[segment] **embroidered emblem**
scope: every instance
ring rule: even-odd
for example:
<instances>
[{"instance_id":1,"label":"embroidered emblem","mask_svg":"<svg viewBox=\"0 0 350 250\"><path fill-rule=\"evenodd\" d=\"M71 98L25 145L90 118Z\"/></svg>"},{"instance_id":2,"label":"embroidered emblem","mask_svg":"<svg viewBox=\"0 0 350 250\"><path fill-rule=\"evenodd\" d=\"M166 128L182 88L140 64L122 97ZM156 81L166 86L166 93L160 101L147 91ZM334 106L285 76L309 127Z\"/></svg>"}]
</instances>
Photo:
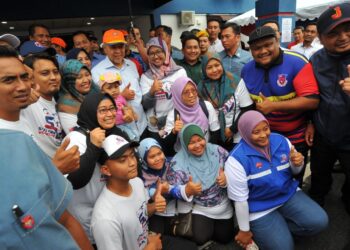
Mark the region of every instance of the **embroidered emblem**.
<instances>
[{"instance_id":1,"label":"embroidered emblem","mask_svg":"<svg viewBox=\"0 0 350 250\"><path fill-rule=\"evenodd\" d=\"M278 86L282 87L286 86L288 82L287 78L287 74L279 74L278 77L277 82Z\"/></svg>"},{"instance_id":2,"label":"embroidered emblem","mask_svg":"<svg viewBox=\"0 0 350 250\"><path fill-rule=\"evenodd\" d=\"M256 164L256 168L260 169L262 166L263 165L262 162L257 162Z\"/></svg>"},{"instance_id":3,"label":"embroidered emblem","mask_svg":"<svg viewBox=\"0 0 350 250\"><path fill-rule=\"evenodd\" d=\"M23 228L28 230L33 228L35 224L35 223L34 219L32 215L27 215L21 219L22 226Z\"/></svg>"},{"instance_id":4,"label":"embroidered emblem","mask_svg":"<svg viewBox=\"0 0 350 250\"><path fill-rule=\"evenodd\" d=\"M341 16L342 18L342 12L340 7L338 6L332 9L336 12L330 17L334 20L339 19Z\"/></svg>"},{"instance_id":5,"label":"embroidered emblem","mask_svg":"<svg viewBox=\"0 0 350 250\"><path fill-rule=\"evenodd\" d=\"M282 154L281 157L281 163L284 163L288 161L288 158L286 154Z\"/></svg>"}]
</instances>

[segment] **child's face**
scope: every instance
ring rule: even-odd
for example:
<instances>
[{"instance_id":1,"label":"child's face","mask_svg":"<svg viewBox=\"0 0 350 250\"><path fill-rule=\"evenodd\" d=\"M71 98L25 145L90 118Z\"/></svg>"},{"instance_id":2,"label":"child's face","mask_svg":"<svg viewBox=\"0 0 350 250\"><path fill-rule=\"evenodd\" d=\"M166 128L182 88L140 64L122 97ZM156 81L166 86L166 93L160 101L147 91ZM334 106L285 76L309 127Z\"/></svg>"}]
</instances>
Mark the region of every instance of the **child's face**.
<instances>
[{"instance_id":1,"label":"child's face","mask_svg":"<svg viewBox=\"0 0 350 250\"><path fill-rule=\"evenodd\" d=\"M156 146L152 147L151 148L148 152L147 157L147 162L149 167L156 170L160 170L163 168L165 161L165 156L162 150L158 147L154 147Z\"/></svg>"},{"instance_id":2,"label":"child's face","mask_svg":"<svg viewBox=\"0 0 350 250\"><path fill-rule=\"evenodd\" d=\"M111 95L114 99L117 98L120 93L119 84L119 82L115 82L111 83L105 83L102 88L102 92Z\"/></svg>"},{"instance_id":3,"label":"child's face","mask_svg":"<svg viewBox=\"0 0 350 250\"><path fill-rule=\"evenodd\" d=\"M101 172L106 175L111 179L118 180L129 180L134 178L137 177L137 161L135 156L135 152L133 148L130 148L126 150L122 156L115 159L110 159L105 162L105 165L102 166Z\"/></svg>"}]
</instances>

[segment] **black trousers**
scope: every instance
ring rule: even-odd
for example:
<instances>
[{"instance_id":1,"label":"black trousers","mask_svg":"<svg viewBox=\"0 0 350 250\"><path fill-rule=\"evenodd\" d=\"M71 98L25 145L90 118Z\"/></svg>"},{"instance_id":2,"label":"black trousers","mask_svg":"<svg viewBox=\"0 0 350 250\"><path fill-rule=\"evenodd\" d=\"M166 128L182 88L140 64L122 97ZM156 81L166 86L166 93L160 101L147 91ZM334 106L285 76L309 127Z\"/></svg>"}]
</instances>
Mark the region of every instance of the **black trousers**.
<instances>
[{"instance_id":1,"label":"black trousers","mask_svg":"<svg viewBox=\"0 0 350 250\"><path fill-rule=\"evenodd\" d=\"M298 174L294 176L295 179L299 181L299 187L302 188L304 174L308 159L308 152L309 148L305 141L300 143L298 143L294 144L294 146L297 151L303 155L304 159L304 165L302 171Z\"/></svg>"},{"instance_id":2,"label":"black trousers","mask_svg":"<svg viewBox=\"0 0 350 250\"><path fill-rule=\"evenodd\" d=\"M337 160L339 160L341 166L346 176L346 179L343 185L342 190L343 200L349 213L350 205L350 187L349 183L350 177L350 150L341 150L336 147L331 145L324 140L320 134L316 132L314 138L314 144L311 150L311 186L309 192L310 197L312 198L321 205L325 204L324 203L324 198L330 190L332 185L332 170L334 165Z\"/></svg>"},{"instance_id":3,"label":"black trousers","mask_svg":"<svg viewBox=\"0 0 350 250\"><path fill-rule=\"evenodd\" d=\"M164 216L152 215L149 219L149 230L156 233L159 233L163 235L172 235L171 228L171 221L175 218L173 217L168 217Z\"/></svg>"},{"instance_id":4,"label":"black trousers","mask_svg":"<svg viewBox=\"0 0 350 250\"><path fill-rule=\"evenodd\" d=\"M234 238L234 222L233 217L229 219L212 219L205 216L196 214L192 214L193 223L192 225L193 235L193 239L198 245L202 245L208 241L213 240L220 243L225 244L231 242Z\"/></svg>"}]
</instances>

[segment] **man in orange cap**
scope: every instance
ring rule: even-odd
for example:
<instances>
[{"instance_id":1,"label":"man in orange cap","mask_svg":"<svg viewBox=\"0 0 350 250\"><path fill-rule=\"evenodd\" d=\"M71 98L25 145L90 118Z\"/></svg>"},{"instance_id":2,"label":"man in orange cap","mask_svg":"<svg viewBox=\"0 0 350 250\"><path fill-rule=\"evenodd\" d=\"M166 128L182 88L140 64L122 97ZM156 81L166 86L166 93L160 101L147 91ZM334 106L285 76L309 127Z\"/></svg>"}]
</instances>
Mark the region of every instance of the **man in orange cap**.
<instances>
[{"instance_id":1,"label":"man in orange cap","mask_svg":"<svg viewBox=\"0 0 350 250\"><path fill-rule=\"evenodd\" d=\"M66 58L65 48L67 47L67 46L64 40L58 37L52 37L51 40L51 47L55 49L56 51L56 58L60 66L65 62Z\"/></svg>"}]
</instances>

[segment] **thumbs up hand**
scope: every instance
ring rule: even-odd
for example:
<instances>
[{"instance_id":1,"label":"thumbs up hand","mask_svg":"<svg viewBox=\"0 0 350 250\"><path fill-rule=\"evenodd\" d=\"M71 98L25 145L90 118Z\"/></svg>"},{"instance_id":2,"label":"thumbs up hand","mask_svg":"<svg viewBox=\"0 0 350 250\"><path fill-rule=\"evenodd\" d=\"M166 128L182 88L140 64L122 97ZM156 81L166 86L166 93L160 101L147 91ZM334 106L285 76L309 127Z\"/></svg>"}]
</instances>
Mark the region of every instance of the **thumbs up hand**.
<instances>
[{"instance_id":1,"label":"thumbs up hand","mask_svg":"<svg viewBox=\"0 0 350 250\"><path fill-rule=\"evenodd\" d=\"M101 148L102 144L105 139L105 132L107 132L99 127L98 127L90 131L90 139L91 143L95 145L96 147Z\"/></svg>"},{"instance_id":2,"label":"thumbs up hand","mask_svg":"<svg viewBox=\"0 0 350 250\"><path fill-rule=\"evenodd\" d=\"M268 114L274 111L274 102L271 101L260 92L259 94L260 100L256 104L256 109L264 114Z\"/></svg>"},{"instance_id":3,"label":"thumbs up hand","mask_svg":"<svg viewBox=\"0 0 350 250\"><path fill-rule=\"evenodd\" d=\"M339 82L340 85L343 91L348 95L350 95L350 65L348 65L347 68L348 73L348 77L347 77Z\"/></svg>"},{"instance_id":4,"label":"thumbs up hand","mask_svg":"<svg viewBox=\"0 0 350 250\"><path fill-rule=\"evenodd\" d=\"M76 145L67 150L67 148L70 142L70 141L69 137L63 141L61 145L57 150L52 160L52 162L58 169L62 174L68 174L76 170L80 167L80 156L78 148Z\"/></svg>"},{"instance_id":5,"label":"thumbs up hand","mask_svg":"<svg viewBox=\"0 0 350 250\"><path fill-rule=\"evenodd\" d=\"M173 133L174 134L178 134L176 133L180 132L184 125L181 119L180 120L180 116L178 113L176 116L176 119L174 123L174 127L172 131Z\"/></svg>"},{"instance_id":6,"label":"thumbs up hand","mask_svg":"<svg viewBox=\"0 0 350 250\"><path fill-rule=\"evenodd\" d=\"M200 194L202 192L202 188L201 183L194 183L192 177L193 176L190 176L188 181L185 187L185 192L188 197L191 196Z\"/></svg>"},{"instance_id":7,"label":"thumbs up hand","mask_svg":"<svg viewBox=\"0 0 350 250\"><path fill-rule=\"evenodd\" d=\"M294 146L292 146L290 152L290 160L293 165L297 167L301 167L303 165L304 159L303 155L301 153L297 152Z\"/></svg>"},{"instance_id":8,"label":"thumbs up hand","mask_svg":"<svg viewBox=\"0 0 350 250\"><path fill-rule=\"evenodd\" d=\"M121 94L122 94L123 97L127 100L133 100L135 97L135 91L131 89L130 90L131 84L132 83L128 83L128 84L124 89Z\"/></svg>"},{"instance_id":9,"label":"thumbs up hand","mask_svg":"<svg viewBox=\"0 0 350 250\"><path fill-rule=\"evenodd\" d=\"M157 182L157 187L154 195L155 211L158 212L164 212L166 208L166 201L164 197L162 195L162 184L159 178Z\"/></svg>"},{"instance_id":10,"label":"thumbs up hand","mask_svg":"<svg viewBox=\"0 0 350 250\"><path fill-rule=\"evenodd\" d=\"M226 177L223 169L220 167L219 171L218 176L216 179L216 183L221 187L226 187Z\"/></svg>"},{"instance_id":11,"label":"thumbs up hand","mask_svg":"<svg viewBox=\"0 0 350 250\"><path fill-rule=\"evenodd\" d=\"M161 81L157 78L158 77L154 75L153 77L154 81L150 90L151 97L152 96L156 95L154 94L161 91L163 86L162 81Z\"/></svg>"}]
</instances>

